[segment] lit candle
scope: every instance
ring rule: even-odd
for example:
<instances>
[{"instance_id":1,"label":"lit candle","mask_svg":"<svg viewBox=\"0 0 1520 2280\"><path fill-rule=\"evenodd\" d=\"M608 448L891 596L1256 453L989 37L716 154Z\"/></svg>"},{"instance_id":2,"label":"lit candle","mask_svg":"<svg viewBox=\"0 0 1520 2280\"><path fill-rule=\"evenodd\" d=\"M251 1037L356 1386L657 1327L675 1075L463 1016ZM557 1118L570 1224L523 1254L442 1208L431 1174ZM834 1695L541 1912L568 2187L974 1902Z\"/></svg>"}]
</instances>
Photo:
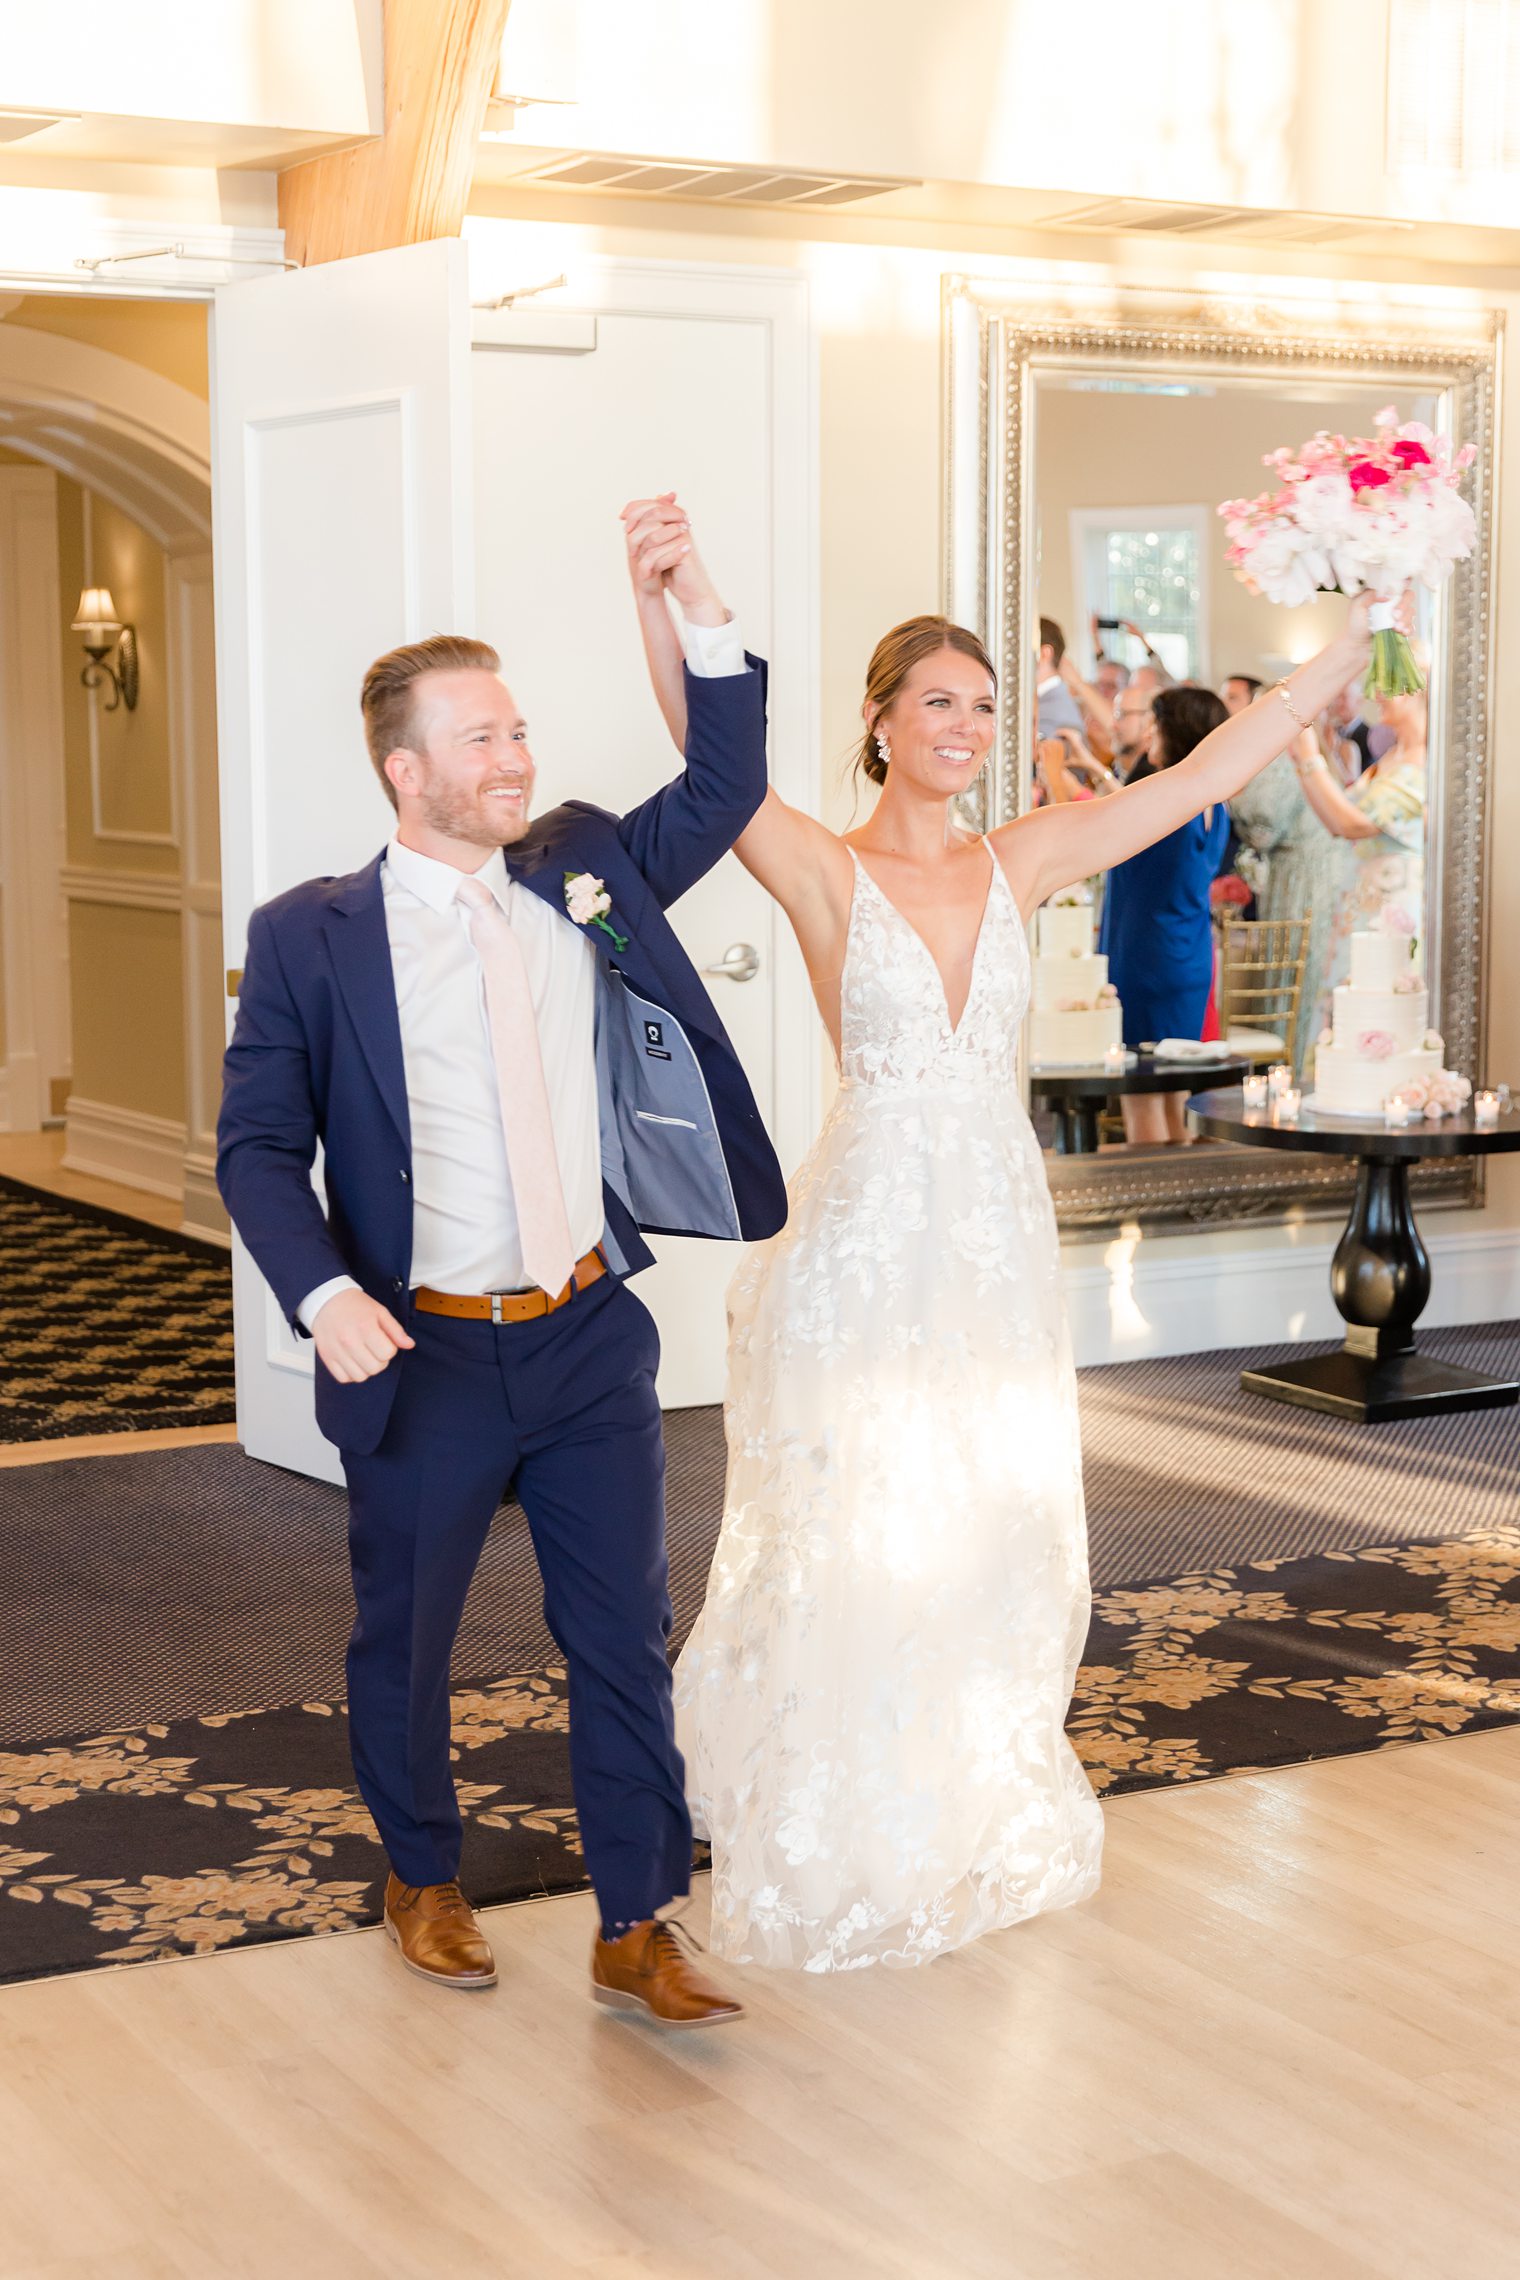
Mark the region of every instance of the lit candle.
<instances>
[{"instance_id":1,"label":"lit candle","mask_svg":"<svg viewBox=\"0 0 1520 2280\"><path fill-rule=\"evenodd\" d=\"M1499 1094L1491 1089L1475 1093L1473 1105L1475 1127L1482 1129L1497 1127L1500 1110Z\"/></svg>"},{"instance_id":2,"label":"lit candle","mask_svg":"<svg viewBox=\"0 0 1520 2280\"><path fill-rule=\"evenodd\" d=\"M1245 1076L1242 1087L1245 1106L1249 1109L1260 1109L1266 1107L1268 1096L1268 1079L1265 1074L1254 1072Z\"/></svg>"},{"instance_id":3,"label":"lit candle","mask_svg":"<svg viewBox=\"0 0 1520 2280\"><path fill-rule=\"evenodd\" d=\"M1276 1097L1293 1088L1293 1070L1291 1065L1286 1063L1272 1064L1268 1071L1268 1087L1271 1095Z\"/></svg>"},{"instance_id":4,"label":"lit candle","mask_svg":"<svg viewBox=\"0 0 1520 2280\"><path fill-rule=\"evenodd\" d=\"M1121 1072L1127 1067L1127 1056L1126 1049L1122 1043L1112 1043L1105 1050L1105 1068L1112 1072Z\"/></svg>"},{"instance_id":5,"label":"lit candle","mask_svg":"<svg viewBox=\"0 0 1520 2280\"><path fill-rule=\"evenodd\" d=\"M1301 1090L1290 1084L1279 1089L1275 1095L1274 1112L1279 1122L1296 1122L1300 1112L1302 1097Z\"/></svg>"},{"instance_id":6,"label":"lit candle","mask_svg":"<svg viewBox=\"0 0 1520 2280\"><path fill-rule=\"evenodd\" d=\"M1405 1128L1414 1120L1416 1111L1398 1095L1393 1095L1384 1103L1384 1114L1385 1126L1389 1128Z\"/></svg>"}]
</instances>

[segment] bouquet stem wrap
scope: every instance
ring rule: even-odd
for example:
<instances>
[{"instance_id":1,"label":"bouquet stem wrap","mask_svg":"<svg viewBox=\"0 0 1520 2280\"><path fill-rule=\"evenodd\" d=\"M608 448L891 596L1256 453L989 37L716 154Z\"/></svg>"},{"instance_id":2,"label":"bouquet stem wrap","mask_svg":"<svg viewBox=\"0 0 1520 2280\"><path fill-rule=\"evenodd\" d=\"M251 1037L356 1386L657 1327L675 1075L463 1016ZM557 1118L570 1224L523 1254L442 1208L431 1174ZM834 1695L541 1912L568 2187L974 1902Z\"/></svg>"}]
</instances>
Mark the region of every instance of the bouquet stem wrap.
<instances>
[{"instance_id":1,"label":"bouquet stem wrap","mask_svg":"<svg viewBox=\"0 0 1520 2280\"><path fill-rule=\"evenodd\" d=\"M1369 616L1369 629L1372 635L1372 654L1363 684L1363 693L1373 698L1418 693L1424 688L1424 681L1408 638L1396 624L1392 605L1380 602L1372 605Z\"/></svg>"}]
</instances>

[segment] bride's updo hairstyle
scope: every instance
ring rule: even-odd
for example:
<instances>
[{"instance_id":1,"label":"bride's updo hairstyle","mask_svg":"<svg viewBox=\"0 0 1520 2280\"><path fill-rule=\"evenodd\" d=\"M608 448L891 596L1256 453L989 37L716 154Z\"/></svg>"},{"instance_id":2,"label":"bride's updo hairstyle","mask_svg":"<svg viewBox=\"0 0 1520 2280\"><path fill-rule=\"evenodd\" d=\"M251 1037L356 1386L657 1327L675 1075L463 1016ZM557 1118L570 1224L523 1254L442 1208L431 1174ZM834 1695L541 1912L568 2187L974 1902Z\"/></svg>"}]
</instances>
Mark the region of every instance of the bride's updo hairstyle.
<instances>
[{"instance_id":1,"label":"bride's updo hairstyle","mask_svg":"<svg viewBox=\"0 0 1520 2280\"><path fill-rule=\"evenodd\" d=\"M946 647L973 659L987 674L996 688L996 673L982 641L973 632L940 615L920 615L896 625L876 644L868 668L864 702L873 723L892 705L915 666ZM865 732L854 765L870 781L880 786L887 781L888 765L877 750L877 732L874 725Z\"/></svg>"}]
</instances>

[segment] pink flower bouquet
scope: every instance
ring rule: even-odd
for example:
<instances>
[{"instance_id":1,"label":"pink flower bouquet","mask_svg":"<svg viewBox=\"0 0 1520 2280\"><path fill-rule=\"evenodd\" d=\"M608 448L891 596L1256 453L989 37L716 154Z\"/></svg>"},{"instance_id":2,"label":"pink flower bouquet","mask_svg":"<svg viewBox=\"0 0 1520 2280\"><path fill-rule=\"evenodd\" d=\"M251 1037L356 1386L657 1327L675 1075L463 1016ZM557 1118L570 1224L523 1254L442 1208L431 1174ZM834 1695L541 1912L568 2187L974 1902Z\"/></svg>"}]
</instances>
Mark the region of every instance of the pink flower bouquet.
<instances>
[{"instance_id":1,"label":"pink flower bouquet","mask_svg":"<svg viewBox=\"0 0 1520 2280\"><path fill-rule=\"evenodd\" d=\"M1419 422L1401 423L1391 406L1376 417L1374 438L1349 438L1322 430L1296 452L1284 447L1264 457L1280 478L1277 489L1220 505L1230 539L1226 558L1249 589L1288 606L1300 606L1318 591L1396 595L1416 580L1436 590L1474 547L1476 532L1472 509L1460 491L1461 474L1477 455L1470 444L1453 453L1450 441ZM1424 684L1407 638L1397 625L1393 604L1383 599L1372 606L1373 653L1364 686L1368 695L1395 695L1419 690Z\"/></svg>"}]
</instances>

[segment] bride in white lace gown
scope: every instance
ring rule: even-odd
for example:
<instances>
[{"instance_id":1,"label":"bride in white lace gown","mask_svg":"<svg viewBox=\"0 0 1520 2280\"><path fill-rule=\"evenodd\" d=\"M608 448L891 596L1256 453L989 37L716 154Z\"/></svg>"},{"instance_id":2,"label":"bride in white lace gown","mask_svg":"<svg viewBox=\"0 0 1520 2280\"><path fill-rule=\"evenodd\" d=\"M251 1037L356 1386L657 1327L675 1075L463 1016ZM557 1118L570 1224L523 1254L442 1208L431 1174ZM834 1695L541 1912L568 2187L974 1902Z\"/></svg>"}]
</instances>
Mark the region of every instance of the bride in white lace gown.
<instances>
[{"instance_id":1,"label":"bride in white lace gown","mask_svg":"<svg viewBox=\"0 0 1520 2280\"><path fill-rule=\"evenodd\" d=\"M792 1184L787 1228L747 1254L730 1289L727 1497L706 1602L676 1666L676 1716L695 1822L713 1845L712 1948L732 1960L821 1970L921 1962L987 1932L1084 1899L1100 1881L1102 1813L1063 1729L1090 1612L1077 1412L1052 1202L1017 1080L1016 1053L1031 980L1023 908L1133 852L1234 791L1282 748L1288 703L1309 718L1366 655L1359 610L1342 640L1200 745L1188 760L1098 804L1041 810L981 840L956 828L951 804L988 756L996 720L991 666L975 637L941 619L914 619L887 636L872 661L864 716L883 795L869 824L845 842L771 796L737 850L792 916L837 1053L841 1082L830 1116ZM680 515L673 505L630 544L656 690L678 741L684 720L678 659L656 567Z\"/></svg>"}]
</instances>

